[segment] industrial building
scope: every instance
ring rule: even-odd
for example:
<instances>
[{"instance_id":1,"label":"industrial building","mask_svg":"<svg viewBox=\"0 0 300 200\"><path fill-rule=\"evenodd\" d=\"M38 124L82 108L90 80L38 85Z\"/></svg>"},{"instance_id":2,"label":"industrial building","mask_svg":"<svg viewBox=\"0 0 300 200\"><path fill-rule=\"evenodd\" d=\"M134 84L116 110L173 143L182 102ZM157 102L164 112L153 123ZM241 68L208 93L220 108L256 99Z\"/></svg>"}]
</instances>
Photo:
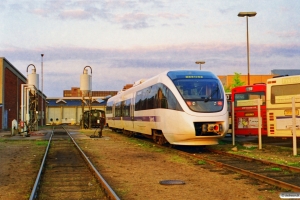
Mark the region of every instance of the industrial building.
<instances>
[{"instance_id":1,"label":"industrial building","mask_svg":"<svg viewBox=\"0 0 300 200\"><path fill-rule=\"evenodd\" d=\"M0 75L1 79L0 86L0 130L10 129L15 128L12 124L14 122L20 123L26 122L26 118L28 123L27 125L33 128L38 126L44 124L44 119L42 114L45 110L46 96L36 87L31 84L24 75L19 72L6 58L0 56ZM24 98L29 101L24 102L23 103ZM27 65L27 70L29 67Z\"/></svg>"},{"instance_id":2,"label":"industrial building","mask_svg":"<svg viewBox=\"0 0 300 200\"><path fill-rule=\"evenodd\" d=\"M82 112L87 111L91 109L101 110L105 111L106 101L108 97L116 95L119 91L90 91L88 96L83 97L83 93L80 87L72 87L71 90L63 90L63 97L51 97L47 98L46 119L46 124L75 124L79 125L82 117Z\"/></svg>"},{"instance_id":3,"label":"industrial building","mask_svg":"<svg viewBox=\"0 0 300 200\"><path fill-rule=\"evenodd\" d=\"M83 111L86 111L92 109L100 110L104 110L105 112L106 101L99 97L85 97L84 99L81 97L65 97L57 98L53 97L55 98L47 98L46 119L46 123L47 125L56 124L69 124L73 125L75 124L79 126Z\"/></svg>"}]
</instances>

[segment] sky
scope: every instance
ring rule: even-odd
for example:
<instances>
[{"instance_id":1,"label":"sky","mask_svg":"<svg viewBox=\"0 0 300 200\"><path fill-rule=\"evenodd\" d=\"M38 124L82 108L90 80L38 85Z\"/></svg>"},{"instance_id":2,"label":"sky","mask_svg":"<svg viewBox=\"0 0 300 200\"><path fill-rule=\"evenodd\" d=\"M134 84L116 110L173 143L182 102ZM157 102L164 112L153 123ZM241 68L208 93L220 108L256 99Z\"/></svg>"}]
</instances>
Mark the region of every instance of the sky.
<instances>
[{"instance_id":1,"label":"sky","mask_svg":"<svg viewBox=\"0 0 300 200\"><path fill-rule=\"evenodd\" d=\"M234 73L247 74L247 24L246 17L238 17L238 12L257 12L257 16L248 18L248 25L250 57L250 74L263 75L271 74L271 69L300 69L300 0L294 0L183 0L14 0L0 0L0 57L4 57L26 77L31 73L32 65L27 69L30 64L34 65L40 78L39 87L47 97L63 97L63 90L69 90L73 87L80 87L80 77L87 65L88 72L92 77L92 91L119 91L127 84L131 84L138 80L149 78L167 70L182 69L199 70L200 66L194 63L199 60L206 62L201 65L202 70L208 70L217 75L234 75Z\"/></svg>"}]
</instances>

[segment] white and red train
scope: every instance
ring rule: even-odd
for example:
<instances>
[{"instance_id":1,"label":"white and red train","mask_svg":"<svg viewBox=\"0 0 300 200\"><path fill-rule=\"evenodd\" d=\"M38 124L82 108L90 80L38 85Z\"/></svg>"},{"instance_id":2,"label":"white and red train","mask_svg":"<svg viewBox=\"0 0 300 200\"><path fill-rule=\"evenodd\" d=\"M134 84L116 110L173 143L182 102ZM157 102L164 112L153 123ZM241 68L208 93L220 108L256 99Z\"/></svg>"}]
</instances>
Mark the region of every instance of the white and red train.
<instances>
[{"instance_id":1,"label":"white and red train","mask_svg":"<svg viewBox=\"0 0 300 200\"><path fill-rule=\"evenodd\" d=\"M188 70L175 70L173 71L167 71L145 81L138 81L130 88L108 99L106 111L106 122L108 127L114 130L120 130L127 135L141 134L153 139L157 143L162 144L169 143L175 145L211 145L218 144L218 140L225 136L229 126L228 121L227 99L222 84L216 75L208 71Z\"/></svg>"}]
</instances>

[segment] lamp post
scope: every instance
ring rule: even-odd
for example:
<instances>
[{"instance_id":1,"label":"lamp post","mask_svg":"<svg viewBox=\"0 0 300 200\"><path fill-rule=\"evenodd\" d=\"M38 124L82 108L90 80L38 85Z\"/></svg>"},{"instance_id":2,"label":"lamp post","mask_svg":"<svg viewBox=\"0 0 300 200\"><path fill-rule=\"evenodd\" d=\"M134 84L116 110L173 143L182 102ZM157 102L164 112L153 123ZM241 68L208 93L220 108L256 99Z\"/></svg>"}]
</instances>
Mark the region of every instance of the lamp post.
<instances>
[{"instance_id":1,"label":"lamp post","mask_svg":"<svg viewBox=\"0 0 300 200\"><path fill-rule=\"evenodd\" d=\"M201 64L205 64L205 61L196 61L195 64L200 64L200 71L201 69Z\"/></svg>"},{"instance_id":2,"label":"lamp post","mask_svg":"<svg viewBox=\"0 0 300 200\"><path fill-rule=\"evenodd\" d=\"M43 58L44 54L41 54L41 87L42 95L41 110L42 110L41 113L41 126L43 126L44 114L44 110L43 106L44 108L43 103L44 99L43 88Z\"/></svg>"},{"instance_id":3,"label":"lamp post","mask_svg":"<svg viewBox=\"0 0 300 200\"><path fill-rule=\"evenodd\" d=\"M248 85L250 85L250 66L249 51L249 42L248 27L248 17L252 17L256 16L257 13L255 12L239 12L238 15L238 17L244 17L246 16L247 31L246 35L247 33L247 62L248 78Z\"/></svg>"}]
</instances>

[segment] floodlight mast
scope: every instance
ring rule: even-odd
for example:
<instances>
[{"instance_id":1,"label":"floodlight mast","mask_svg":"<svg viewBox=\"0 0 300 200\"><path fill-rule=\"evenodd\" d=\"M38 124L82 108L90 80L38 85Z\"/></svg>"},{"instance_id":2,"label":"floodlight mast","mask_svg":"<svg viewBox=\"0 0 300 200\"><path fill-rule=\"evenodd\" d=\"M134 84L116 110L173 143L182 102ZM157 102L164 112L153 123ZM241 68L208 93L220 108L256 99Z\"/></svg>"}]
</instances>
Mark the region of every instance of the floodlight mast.
<instances>
[{"instance_id":1,"label":"floodlight mast","mask_svg":"<svg viewBox=\"0 0 300 200\"><path fill-rule=\"evenodd\" d=\"M250 85L250 65L249 50L249 41L248 26L248 17L252 17L256 16L257 13L255 12L239 12L238 15L238 17L246 17L247 31L246 30L247 38L247 66L248 76L247 74L248 78L248 85Z\"/></svg>"}]
</instances>

